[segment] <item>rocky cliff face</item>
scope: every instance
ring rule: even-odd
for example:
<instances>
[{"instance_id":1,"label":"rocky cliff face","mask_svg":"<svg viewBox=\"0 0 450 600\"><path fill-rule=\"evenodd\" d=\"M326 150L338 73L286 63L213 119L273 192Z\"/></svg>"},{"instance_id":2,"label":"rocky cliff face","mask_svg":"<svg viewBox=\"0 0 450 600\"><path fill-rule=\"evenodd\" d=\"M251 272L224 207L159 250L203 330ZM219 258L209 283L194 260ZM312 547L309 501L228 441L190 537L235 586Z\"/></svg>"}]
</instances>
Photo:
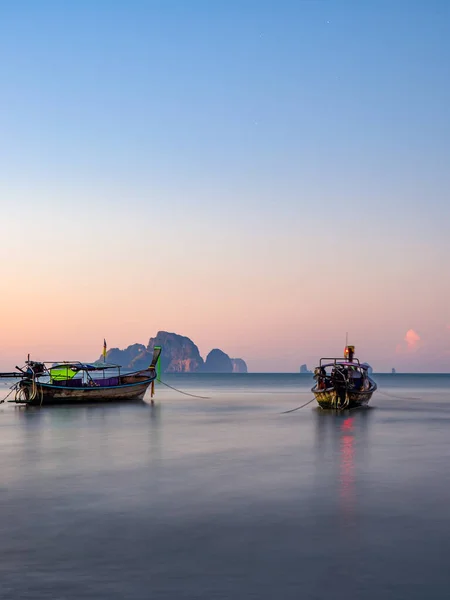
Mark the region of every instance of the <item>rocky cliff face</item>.
<instances>
[{"instance_id":1,"label":"rocky cliff face","mask_svg":"<svg viewBox=\"0 0 450 600\"><path fill-rule=\"evenodd\" d=\"M244 360L240 358L233 358L231 359L232 365L232 372L235 373L247 373L248 371L247 366Z\"/></svg>"},{"instance_id":2,"label":"rocky cliff face","mask_svg":"<svg viewBox=\"0 0 450 600\"><path fill-rule=\"evenodd\" d=\"M172 333L160 331L155 338L150 338L147 350L151 355L154 347L158 345L162 347L161 360L161 371L166 373L189 372L198 372L202 370L204 363L197 346L187 337Z\"/></svg>"},{"instance_id":3,"label":"rocky cliff face","mask_svg":"<svg viewBox=\"0 0 450 600\"><path fill-rule=\"evenodd\" d=\"M209 373L233 373L233 366L231 360L228 355L219 349L213 349L208 355L206 359L203 371Z\"/></svg>"},{"instance_id":4,"label":"rocky cliff face","mask_svg":"<svg viewBox=\"0 0 450 600\"><path fill-rule=\"evenodd\" d=\"M133 361L139 354L143 353L146 349L145 345L136 343L127 347L126 349L122 350L118 348L114 348L110 349L107 353L107 362L119 365L125 367L129 367ZM102 362L103 358L104 357L100 357L98 362Z\"/></svg>"},{"instance_id":5,"label":"rocky cliff face","mask_svg":"<svg viewBox=\"0 0 450 600\"><path fill-rule=\"evenodd\" d=\"M144 349L140 352L132 359L127 368L134 370L140 370L148 368L151 363L152 359L152 352L149 352L144 345Z\"/></svg>"},{"instance_id":6,"label":"rocky cliff face","mask_svg":"<svg viewBox=\"0 0 450 600\"><path fill-rule=\"evenodd\" d=\"M159 330L155 338L150 338L148 345L134 344L123 350L113 348L107 352L107 361L121 366L128 369L138 370L147 368L151 363L154 346L162 346L161 361L161 373L195 372L224 373L230 373L234 372L247 373L247 367L243 359L232 359L220 349L214 349L209 353L205 363L201 357L197 346L187 337Z\"/></svg>"}]
</instances>

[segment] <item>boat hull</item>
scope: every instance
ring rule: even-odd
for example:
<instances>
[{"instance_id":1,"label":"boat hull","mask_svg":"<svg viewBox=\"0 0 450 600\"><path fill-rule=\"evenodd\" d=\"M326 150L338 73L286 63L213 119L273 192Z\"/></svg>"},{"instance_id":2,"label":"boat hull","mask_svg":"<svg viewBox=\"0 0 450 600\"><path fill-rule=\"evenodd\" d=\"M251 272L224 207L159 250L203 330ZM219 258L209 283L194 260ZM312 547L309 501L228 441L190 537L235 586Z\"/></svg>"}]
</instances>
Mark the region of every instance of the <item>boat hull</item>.
<instances>
[{"instance_id":1,"label":"boat hull","mask_svg":"<svg viewBox=\"0 0 450 600\"><path fill-rule=\"evenodd\" d=\"M324 409L329 409L338 410L355 408L365 406L368 404L376 388L372 388L364 391L346 391L344 394L333 388L321 390L314 386L312 391L320 407Z\"/></svg>"},{"instance_id":2,"label":"boat hull","mask_svg":"<svg viewBox=\"0 0 450 600\"><path fill-rule=\"evenodd\" d=\"M68 387L38 382L34 383L28 379L21 382L21 386L23 394L22 401L29 405L39 406L44 405L88 403L99 403L121 401L135 401L143 399L148 388L155 378L145 378L145 379L113 386L97 387Z\"/></svg>"}]
</instances>

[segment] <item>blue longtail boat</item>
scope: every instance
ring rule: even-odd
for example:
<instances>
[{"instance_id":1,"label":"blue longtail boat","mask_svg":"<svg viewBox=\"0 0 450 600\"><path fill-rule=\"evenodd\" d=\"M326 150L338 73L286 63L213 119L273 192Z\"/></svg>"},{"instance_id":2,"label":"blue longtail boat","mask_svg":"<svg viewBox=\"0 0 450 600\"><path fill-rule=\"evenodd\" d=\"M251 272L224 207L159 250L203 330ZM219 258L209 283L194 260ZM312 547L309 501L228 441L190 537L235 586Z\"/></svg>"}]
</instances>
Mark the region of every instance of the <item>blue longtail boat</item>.
<instances>
[{"instance_id":1,"label":"blue longtail boat","mask_svg":"<svg viewBox=\"0 0 450 600\"><path fill-rule=\"evenodd\" d=\"M151 385L151 398L154 392L154 383L158 376L157 370L161 352L161 347L154 347L151 363L147 369L131 372L122 373L121 366L104 362L85 363L74 361L56 363L52 362L40 362L27 360L24 367L13 373L1 374L4 376L20 378L18 382L14 384L15 392L14 402L30 405L39 405L81 403L99 403L111 401L127 401L142 400L147 390Z\"/></svg>"}]
</instances>

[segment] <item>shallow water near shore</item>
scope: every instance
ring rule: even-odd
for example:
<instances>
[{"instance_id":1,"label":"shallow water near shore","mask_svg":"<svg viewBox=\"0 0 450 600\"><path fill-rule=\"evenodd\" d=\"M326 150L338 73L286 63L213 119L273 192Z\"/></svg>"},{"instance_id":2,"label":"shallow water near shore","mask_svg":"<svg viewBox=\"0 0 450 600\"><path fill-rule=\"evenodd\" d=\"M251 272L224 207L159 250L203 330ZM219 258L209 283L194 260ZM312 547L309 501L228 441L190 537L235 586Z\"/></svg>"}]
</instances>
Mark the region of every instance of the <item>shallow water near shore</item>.
<instances>
[{"instance_id":1,"label":"shallow water near shore","mask_svg":"<svg viewBox=\"0 0 450 600\"><path fill-rule=\"evenodd\" d=\"M450 545L450 375L374 375L379 387L368 408L334 414L319 410L313 403L298 411L280 414L310 400L311 375L165 376L164 381L188 393L208 397L204 399L187 396L159 384L154 405L143 403L32 408L0 404L0 578L3 598L115 599L190 598L320 599L325 598L447 598L450 579L447 564ZM9 392L3 381L0 398Z\"/></svg>"}]
</instances>

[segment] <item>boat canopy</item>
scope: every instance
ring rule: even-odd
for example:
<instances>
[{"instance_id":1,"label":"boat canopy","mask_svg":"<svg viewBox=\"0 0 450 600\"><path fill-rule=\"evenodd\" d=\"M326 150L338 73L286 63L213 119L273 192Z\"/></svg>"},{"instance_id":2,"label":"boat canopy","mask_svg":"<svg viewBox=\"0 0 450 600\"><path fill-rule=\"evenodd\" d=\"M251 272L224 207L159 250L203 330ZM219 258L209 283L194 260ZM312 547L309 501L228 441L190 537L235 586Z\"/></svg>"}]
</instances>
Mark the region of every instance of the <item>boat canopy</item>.
<instances>
[{"instance_id":1,"label":"boat canopy","mask_svg":"<svg viewBox=\"0 0 450 600\"><path fill-rule=\"evenodd\" d=\"M77 373L89 371L104 371L108 369L120 369L121 366L107 363L87 363L69 362L65 363L53 364L48 370L50 376L53 381L60 381L74 378Z\"/></svg>"},{"instance_id":2,"label":"boat canopy","mask_svg":"<svg viewBox=\"0 0 450 600\"><path fill-rule=\"evenodd\" d=\"M333 367L339 365L347 367L360 368L366 370L367 370L372 367L366 363L359 364L358 362L350 362L346 361L336 360L336 361L321 365L322 368Z\"/></svg>"},{"instance_id":3,"label":"boat canopy","mask_svg":"<svg viewBox=\"0 0 450 600\"><path fill-rule=\"evenodd\" d=\"M92 363L70 362L65 362L61 363L56 363L51 366L51 371L55 371L60 370L66 372L72 372L74 374L80 371L100 371L110 369L116 369L120 368L120 365L113 364L109 363L97 362Z\"/></svg>"}]
</instances>

